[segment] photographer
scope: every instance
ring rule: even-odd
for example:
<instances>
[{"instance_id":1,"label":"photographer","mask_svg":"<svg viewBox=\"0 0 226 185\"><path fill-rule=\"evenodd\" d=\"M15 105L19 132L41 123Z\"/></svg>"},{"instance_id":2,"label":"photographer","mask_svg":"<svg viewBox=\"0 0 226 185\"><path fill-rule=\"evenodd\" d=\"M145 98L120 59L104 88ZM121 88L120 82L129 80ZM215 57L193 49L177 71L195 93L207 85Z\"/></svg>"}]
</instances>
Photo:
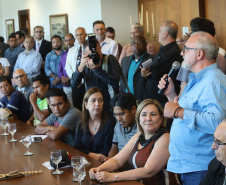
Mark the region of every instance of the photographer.
<instances>
[{"instance_id":1,"label":"photographer","mask_svg":"<svg viewBox=\"0 0 226 185\"><path fill-rule=\"evenodd\" d=\"M112 89L113 87L115 93L117 93L119 88L119 84L120 76L117 69L118 62L116 58L112 55L106 55L102 54L100 45L99 44L93 35L89 34L89 39L84 42L83 46L83 50L84 52L81 61L80 65L78 67L77 71L76 71L72 74L71 83L72 87L76 87L81 83L82 79L83 78L84 78L85 88L86 91L92 87L96 87L100 88L104 96L104 107L105 111L109 114L113 114L110 110L110 100L111 98L108 89L108 85L112 86ZM103 65L103 63L107 61L108 70L106 73L106 71L102 69Z\"/></svg>"}]
</instances>

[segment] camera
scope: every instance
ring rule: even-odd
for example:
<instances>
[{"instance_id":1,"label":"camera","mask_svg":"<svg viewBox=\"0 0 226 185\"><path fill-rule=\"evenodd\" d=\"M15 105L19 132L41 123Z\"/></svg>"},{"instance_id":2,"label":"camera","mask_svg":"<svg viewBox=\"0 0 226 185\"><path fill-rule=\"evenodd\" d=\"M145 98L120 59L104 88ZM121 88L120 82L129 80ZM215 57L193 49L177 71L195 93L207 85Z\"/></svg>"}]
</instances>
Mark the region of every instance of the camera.
<instances>
[{"instance_id":1,"label":"camera","mask_svg":"<svg viewBox=\"0 0 226 185\"><path fill-rule=\"evenodd\" d=\"M97 53L96 52L97 42L96 37L94 33L90 33L92 34L88 34L89 50L90 48L91 54L88 55L89 58L93 60L93 62L95 65L99 64L101 60L100 59L100 55Z\"/></svg>"}]
</instances>

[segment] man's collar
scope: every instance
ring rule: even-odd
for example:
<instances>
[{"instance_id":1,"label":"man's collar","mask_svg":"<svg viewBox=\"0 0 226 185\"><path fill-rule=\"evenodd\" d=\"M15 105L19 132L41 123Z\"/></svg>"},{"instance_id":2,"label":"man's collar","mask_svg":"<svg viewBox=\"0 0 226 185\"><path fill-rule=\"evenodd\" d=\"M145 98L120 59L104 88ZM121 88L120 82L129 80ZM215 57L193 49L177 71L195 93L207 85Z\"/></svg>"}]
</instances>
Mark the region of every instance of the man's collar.
<instances>
[{"instance_id":1,"label":"man's collar","mask_svg":"<svg viewBox=\"0 0 226 185\"><path fill-rule=\"evenodd\" d=\"M36 40L36 42L41 43L43 41L43 37L41 40Z\"/></svg>"},{"instance_id":2,"label":"man's collar","mask_svg":"<svg viewBox=\"0 0 226 185\"><path fill-rule=\"evenodd\" d=\"M176 41L174 41L168 44L163 46L163 45L159 47L159 50L164 51L168 50L170 48L174 45L177 44Z\"/></svg>"},{"instance_id":3,"label":"man's collar","mask_svg":"<svg viewBox=\"0 0 226 185\"><path fill-rule=\"evenodd\" d=\"M217 65L218 64L214 63L212 64L207 67L206 67L200 71L196 73L190 72L192 73L188 76L193 75L195 77L196 81L197 81L203 77L206 72L213 69L217 69Z\"/></svg>"},{"instance_id":4,"label":"man's collar","mask_svg":"<svg viewBox=\"0 0 226 185\"><path fill-rule=\"evenodd\" d=\"M138 58L139 61L141 59L142 61L142 59L147 52L146 52L142 54L140 58ZM131 55L130 59L133 60L135 60L135 58L134 54L132 55Z\"/></svg>"}]
</instances>

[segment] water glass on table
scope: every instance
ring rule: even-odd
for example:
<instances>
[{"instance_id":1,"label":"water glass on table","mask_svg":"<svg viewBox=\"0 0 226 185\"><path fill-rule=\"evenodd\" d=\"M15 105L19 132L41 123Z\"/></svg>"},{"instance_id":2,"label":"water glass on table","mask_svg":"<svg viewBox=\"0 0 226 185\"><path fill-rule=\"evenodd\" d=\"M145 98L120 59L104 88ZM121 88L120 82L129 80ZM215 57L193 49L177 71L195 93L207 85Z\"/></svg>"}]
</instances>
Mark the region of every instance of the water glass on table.
<instances>
[{"instance_id":1,"label":"water glass on table","mask_svg":"<svg viewBox=\"0 0 226 185\"><path fill-rule=\"evenodd\" d=\"M9 135L6 131L7 126L9 125L8 118L6 118L1 121L1 125L4 129L4 133L0 135L5 136Z\"/></svg>"},{"instance_id":2,"label":"water glass on table","mask_svg":"<svg viewBox=\"0 0 226 185\"><path fill-rule=\"evenodd\" d=\"M25 135L23 136L22 137L22 144L27 148L27 152L22 155L26 156L30 156L34 154L31 152L29 152L29 146L31 145L32 141L32 139L30 135Z\"/></svg>"},{"instance_id":3,"label":"water glass on table","mask_svg":"<svg viewBox=\"0 0 226 185\"><path fill-rule=\"evenodd\" d=\"M8 142L15 142L18 140L14 139L14 135L17 130L16 128L16 124L14 123L12 123L8 125L8 132L12 135L12 139Z\"/></svg>"},{"instance_id":4,"label":"water glass on table","mask_svg":"<svg viewBox=\"0 0 226 185\"><path fill-rule=\"evenodd\" d=\"M51 156L51 160L56 166L56 171L52 172L52 174L56 175L64 173L62 172L64 171L59 171L58 166L59 162L63 159L62 158L61 150L53 150L52 152L51 150L51 154L50 158Z\"/></svg>"},{"instance_id":5,"label":"water glass on table","mask_svg":"<svg viewBox=\"0 0 226 185\"><path fill-rule=\"evenodd\" d=\"M73 176L75 177L76 176L79 183L79 185L81 185L81 181L83 181L86 175L86 173L85 166L83 166L79 169L73 168Z\"/></svg>"},{"instance_id":6,"label":"water glass on table","mask_svg":"<svg viewBox=\"0 0 226 185\"><path fill-rule=\"evenodd\" d=\"M80 169L83 165L83 161L81 156L72 156L71 159L71 166L73 167L73 171L76 170L79 171L77 170L81 170ZM74 174L74 172L73 173L74 178L73 176L72 181L78 181L77 175Z\"/></svg>"}]
</instances>

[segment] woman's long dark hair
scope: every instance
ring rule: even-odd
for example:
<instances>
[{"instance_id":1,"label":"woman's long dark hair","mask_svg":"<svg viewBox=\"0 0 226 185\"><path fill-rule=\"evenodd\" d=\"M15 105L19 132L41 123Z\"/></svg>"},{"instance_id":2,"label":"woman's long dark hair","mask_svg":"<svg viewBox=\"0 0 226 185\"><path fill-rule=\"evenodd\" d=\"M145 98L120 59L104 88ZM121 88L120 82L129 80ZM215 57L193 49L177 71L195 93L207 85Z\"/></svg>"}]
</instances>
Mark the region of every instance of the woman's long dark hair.
<instances>
[{"instance_id":1,"label":"woman's long dark hair","mask_svg":"<svg viewBox=\"0 0 226 185\"><path fill-rule=\"evenodd\" d=\"M102 94L103 95L99 88L93 87L94 88L90 88L85 94L83 100L82 111L81 115L81 119L78 124L77 129L80 125L82 129L85 133L86 132L88 127L89 127L89 123L90 115L89 111L86 109L85 104L86 103L88 102L89 97L93 94L98 92ZM102 129L106 123L107 121L107 117L108 117L103 108L101 115L101 122L100 129Z\"/></svg>"}]
</instances>

